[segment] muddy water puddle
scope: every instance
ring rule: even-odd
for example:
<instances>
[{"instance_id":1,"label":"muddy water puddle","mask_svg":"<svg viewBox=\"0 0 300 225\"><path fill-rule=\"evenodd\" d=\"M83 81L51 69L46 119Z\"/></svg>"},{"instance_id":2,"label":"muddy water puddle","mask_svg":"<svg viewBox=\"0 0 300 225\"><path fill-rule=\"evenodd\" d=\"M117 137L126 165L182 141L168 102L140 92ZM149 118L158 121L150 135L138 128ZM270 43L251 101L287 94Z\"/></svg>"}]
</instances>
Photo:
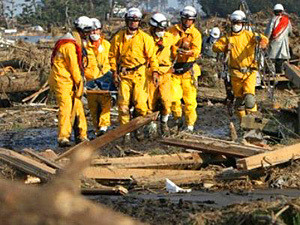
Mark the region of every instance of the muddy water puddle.
<instances>
[{"instance_id":1,"label":"muddy water puddle","mask_svg":"<svg viewBox=\"0 0 300 225\"><path fill-rule=\"evenodd\" d=\"M300 196L300 190L292 189L269 189L267 190L255 190L252 192L243 192L238 194L227 191L210 192L200 191L193 191L190 193L164 194L152 194L154 193L147 194L143 194L133 193L129 194L125 197L121 196L91 196L88 198L104 203L108 200L112 202L121 202L125 201L129 204L138 204L138 202L151 201L165 202L169 202L173 204L177 204L181 202L187 202L191 204L210 206L209 207L219 208L235 204L239 204L256 201L264 201L269 202L277 200L281 200L296 198Z\"/></svg>"},{"instance_id":2,"label":"muddy water puddle","mask_svg":"<svg viewBox=\"0 0 300 225\"><path fill-rule=\"evenodd\" d=\"M46 149L53 149L57 148L57 128L39 128L37 129L28 129L13 131L0 132L0 147L16 150L21 150L25 148L30 148L38 151L42 151Z\"/></svg>"}]
</instances>

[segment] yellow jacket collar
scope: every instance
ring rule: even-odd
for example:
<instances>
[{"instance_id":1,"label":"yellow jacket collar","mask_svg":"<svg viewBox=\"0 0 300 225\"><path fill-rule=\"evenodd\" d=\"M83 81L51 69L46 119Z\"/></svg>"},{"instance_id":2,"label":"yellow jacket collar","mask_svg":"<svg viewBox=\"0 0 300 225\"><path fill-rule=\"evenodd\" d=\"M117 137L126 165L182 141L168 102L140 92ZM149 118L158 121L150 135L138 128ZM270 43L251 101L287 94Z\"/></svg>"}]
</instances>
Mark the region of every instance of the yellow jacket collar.
<instances>
[{"instance_id":1,"label":"yellow jacket collar","mask_svg":"<svg viewBox=\"0 0 300 225\"><path fill-rule=\"evenodd\" d=\"M188 33L192 33L192 31L194 28L195 27L193 23L189 28L188 27L185 31L182 29L182 25L180 24L176 24L175 26L178 31L188 34Z\"/></svg>"}]
</instances>

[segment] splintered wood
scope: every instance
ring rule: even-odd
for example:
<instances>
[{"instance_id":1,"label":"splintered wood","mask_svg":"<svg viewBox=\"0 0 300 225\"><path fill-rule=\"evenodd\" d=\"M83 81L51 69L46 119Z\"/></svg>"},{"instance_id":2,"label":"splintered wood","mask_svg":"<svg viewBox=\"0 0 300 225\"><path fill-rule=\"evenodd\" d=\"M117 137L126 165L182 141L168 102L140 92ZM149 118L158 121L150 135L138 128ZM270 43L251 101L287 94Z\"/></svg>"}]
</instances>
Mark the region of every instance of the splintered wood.
<instances>
[{"instance_id":1,"label":"splintered wood","mask_svg":"<svg viewBox=\"0 0 300 225\"><path fill-rule=\"evenodd\" d=\"M239 159L237 162L237 167L242 170L250 170L261 167L268 167L276 165L300 158L300 143L297 144L289 146L269 152L263 153L249 157L243 159Z\"/></svg>"},{"instance_id":2,"label":"splintered wood","mask_svg":"<svg viewBox=\"0 0 300 225\"><path fill-rule=\"evenodd\" d=\"M100 149L109 143L125 135L126 134L131 132L149 123L157 118L158 114L158 112L154 112L144 117L138 117L132 120L128 123L117 128L113 130L109 131L105 134L91 141L86 141L81 143L77 145L65 152L60 155L56 160L56 161L68 156L81 149L86 148L88 147L93 149L93 151Z\"/></svg>"},{"instance_id":3,"label":"splintered wood","mask_svg":"<svg viewBox=\"0 0 300 225\"><path fill-rule=\"evenodd\" d=\"M159 186L164 184L166 178L170 179L177 184L198 183L206 179L213 179L215 173L212 171L206 171L184 170L171 170L149 169L114 169L112 170L107 168L99 167L89 167L84 170L83 175L89 178L99 180L99 181L103 180L103 181L115 178L116 179L124 180L128 180L132 179L140 186L144 185L151 186Z\"/></svg>"},{"instance_id":4,"label":"splintered wood","mask_svg":"<svg viewBox=\"0 0 300 225\"><path fill-rule=\"evenodd\" d=\"M48 181L52 175L56 174L56 170L46 165L29 158L11 150L3 149L5 148L0 148L0 160L30 175L32 175L38 177L43 181Z\"/></svg>"},{"instance_id":5,"label":"splintered wood","mask_svg":"<svg viewBox=\"0 0 300 225\"><path fill-rule=\"evenodd\" d=\"M203 162L202 158L200 157L198 153L177 153L179 154L163 155L158 155L150 156L150 155L135 157L108 158L100 159L95 159L92 161L92 165L99 166L108 166L112 168L114 167L119 168L158 168L167 167L169 168L175 166L185 166L192 165L194 166L201 165Z\"/></svg>"},{"instance_id":6,"label":"splintered wood","mask_svg":"<svg viewBox=\"0 0 300 225\"><path fill-rule=\"evenodd\" d=\"M237 144L233 142L226 141L217 139L202 137L204 136L188 136L188 138L182 139L177 139L167 138L162 140L161 143L163 144L180 147L191 149L199 150L208 153L220 154L230 156L241 157L245 157L254 155L265 151L265 149L257 147L247 146ZM195 139L190 139L193 138Z\"/></svg>"}]
</instances>

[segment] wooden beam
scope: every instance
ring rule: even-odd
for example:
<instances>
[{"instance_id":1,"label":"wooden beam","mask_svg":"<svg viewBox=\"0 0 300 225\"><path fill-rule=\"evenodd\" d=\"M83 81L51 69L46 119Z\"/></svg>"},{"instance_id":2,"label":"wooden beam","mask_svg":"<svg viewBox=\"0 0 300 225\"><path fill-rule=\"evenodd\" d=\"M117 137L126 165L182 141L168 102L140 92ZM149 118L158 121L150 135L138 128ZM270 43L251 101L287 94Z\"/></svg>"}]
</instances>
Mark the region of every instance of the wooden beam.
<instances>
[{"instance_id":1,"label":"wooden beam","mask_svg":"<svg viewBox=\"0 0 300 225\"><path fill-rule=\"evenodd\" d=\"M220 154L228 156L241 157L246 157L254 155L263 152L262 148L258 148L254 147L240 145L232 142L222 141L218 141L218 139L202 139L197 140L191 139L178 139L166 138L168 139L164 139L160 142L163 144L180 147L191 149L199 150L203 152L211 153Z\"/></svg>"},{"instance_id":2,"label":"wooden beam","mask_svg":"<svg viewBox=\"0 0 300 225\"><path fill-rule=\"evenodd\" d=\"M297 144L285 147L272 151L264 153L238 160L237 163L237 168L243 170L250 170L261 167L268 167L276 165L283 163L290 161L288 160L299 159L300 157L300 143Z\"/></svg>"},{"instance_id":3,"label":"wooden beam","mask_svg":"<svg viewBox=\"0 0 300 225\"><path fill-rule=\"evenodd\" d=\"M192 165L194 166L201 165L203 162L202 158L200 157L198 153L177 153L179 154L163 155L156 155L152 156L150 155L134 157L109 158L99 159L95 159L92 161L92 165L99 166L107 166L121 168L162 168L178 166L185 166Z\"/></svg>"},{"instance_id":4,"label":"wooden beam","mask_svg":"<svg viewBox=\"0 0 300 225\"><path fill-rule=\"evenodd\" d=\"M33 157L37 158L38 159L42 162L51 167L55 169L62 169L62 167L56 163L34 152L33 150L29 149L25 149L22 151L28 154Z\"/></svg>"},{"instance_id":5,"label":"wooden beam","mask_svg":"<svg viewBox=\"0 0 300 225\"><path fill-rule=\"evenodd\" d=\"M290 64L286 62L284 62L284 65L283 63L285 70L285 75L296 87L300 88L300 69L294 65Z\"/></svg>"},{"instance_id":6,"label":"wooden beam","mask_svg":"<svg viewBox=\"0 0 300 225\"><path fill-rule=\"evenodd\" d=\"M178 184L198 183L204 179L213 179L215 172L213 171L206 171L184 170L172 170L150 169L114 169L112 170L107 168L99 167L89 167L84 170L83 175L86 177L100 181L103 180L116 179L132 179L136 181L137 185L142 186L163 186L165 183L165 179L167 178Z\"/></svg>"},{"instance_id":7,"label":"wooden beam","mask_svg":"<svg viewBox=\"0 0 300 225\"><path fill-rule=\"evenodd\" d=\"M86 195L124 195L128 193L128 190L122 186L118 186L114 187L102 186L104 187L96 188L81 188L81 194Z\"/></svg>"},{"instance_id":8,"label":"wooden beam","mask_svg":"<svg viewBox=\"0 0 300 225\"><path fill-rule=\"evenodd\" d=\"M11 93L29 91L35 91L39 90L41 86L39 73L35 72L29 72L31 73L23 72L18 72L18 73L3 75L5 76L0 76L0 93Z\"/></svg>"},{"instance_id":9,"label":"wooden beam","mask_svg":"<svg viewBox=\"0 0 300 225\"><path fill-rule=\"evenodd\" d=\"M278 124L274 121L269 119L263 118L258 118L251 115L245 115L247 116L243 116L241 120L241 127L245 129L251 129L260 130L269 133L274 134L278 134L279 132L279 128Z\"/></svg>"},{"instance_id":10,"label":"wooden beam","mask_svg":"<svg viewBox=\"0 0 300 225\"><path fill-rule=\"evenodd\" d=\"M102 90L86 90L86 93L89 94L104 94L117 93L117 91Z\"/></svg>"},{"instance_id":11,"label":"wooden beam","mask_svg":"<svg viewBox=\"0 0 300 225\"><path fill-rule=\"evenodd\" d=\"M49 180L50 177L56 173L56 170L41 163L24 156L14 151L2 148L0 148L0 160L24 172L33 176L39 177L41 180L45 182L45 181Z\"/></svg>"},{"instance_id":12,"label":"wooden beam","mask_svg":"<svg viewBox=\"0 0 300 225\"><path fill-rule=\"evenodd\" d=\"M125 135L126 134L131 132L151 122L152 121L156 120L159 113L158 112L154 112L143 117L141 116L136 118L132 120L128 123L124 125L122 125L113 130L108 131L108 132L101 136L91 141L86 141L79 144L73 147L60 155L56 160L56 161L65 157L67 157L77 150L81 150L85 148L90 148L94 151L98 150L106 145L111 142Z\"/></svg>"}]
</instances>

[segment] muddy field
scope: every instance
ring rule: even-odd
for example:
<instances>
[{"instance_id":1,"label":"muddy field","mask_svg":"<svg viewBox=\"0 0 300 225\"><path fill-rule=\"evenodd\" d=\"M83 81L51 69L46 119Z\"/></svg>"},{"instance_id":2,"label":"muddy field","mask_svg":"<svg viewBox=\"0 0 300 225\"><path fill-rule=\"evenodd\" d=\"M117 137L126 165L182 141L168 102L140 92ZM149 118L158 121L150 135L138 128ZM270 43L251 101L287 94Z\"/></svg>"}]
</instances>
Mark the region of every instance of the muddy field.
<instances>
[{"instance_id":1,"label":"muddy field","mask_svg":"<svg viewBox=\"0 0 300 225\"><path fill-rule=\"evenodd\" d=\"M202 183L191 184L185 186L194 190L188 194L167 194L164 189L148 189L129 187L129 194L123 197L105 196L88 196L91 200L104 204L113 209L129 215L142 221L152 224L271 224L272 218L272 212L276 214L283 207L290 204L290 208L276 218L277 224L282 224L278 218L288 224L298 224L299 216L297 197L299 196L300 178L300 163L296 161L258 172L256 176L232 181L216 181L208 188ZM25 148L31 148L37 151L53 150L58 154L65 150L58 147L56 142L57 122L57 107L52 104L42 104L30 105L15 103L13 107L0 110L1 129L0 138L0 147L21 151ZM241 141L245 131L239 128L237 118L228 116L227 109L219 100L225 97L222 84L219 80L216 86L210 87L204 83L199 88L198 118L195 131L196 134L228 140L230 136L229 122L234 121ZM296 135L294 126L297 116L295 109L297 102L297 89L287 89L288 83L281 83L276 92L276 101L284 110L270 108L270 105L266 105L267 99L266 89L258 89L258 99L261 111L267 117L277 118L278 123L282 128L283 137L265 139L265 143L272 147L299 142ZM183 148L165 146L159 143L160 136L150 139L146 139L141 142L133 140L131 144L124 146L119 139L97 153L102 157L111 157L126 156L126 150L134 150L146 154L168 154L180 152L184 152ZM23 176L3 166L2 172L8 178L23 179ZM203 165L200 170L206 170L223 171L228 165L220 164L214 165ZM113 120L113 127L117 126L117 121L116 107L112 110ZM90 127L89 134L90 138L94 138L89 112L87 112ZM296 222L290 223L288 218L291 214ZM180 133L173 136L180 137L185 134Z\"/></svg>"}]
</instances>

